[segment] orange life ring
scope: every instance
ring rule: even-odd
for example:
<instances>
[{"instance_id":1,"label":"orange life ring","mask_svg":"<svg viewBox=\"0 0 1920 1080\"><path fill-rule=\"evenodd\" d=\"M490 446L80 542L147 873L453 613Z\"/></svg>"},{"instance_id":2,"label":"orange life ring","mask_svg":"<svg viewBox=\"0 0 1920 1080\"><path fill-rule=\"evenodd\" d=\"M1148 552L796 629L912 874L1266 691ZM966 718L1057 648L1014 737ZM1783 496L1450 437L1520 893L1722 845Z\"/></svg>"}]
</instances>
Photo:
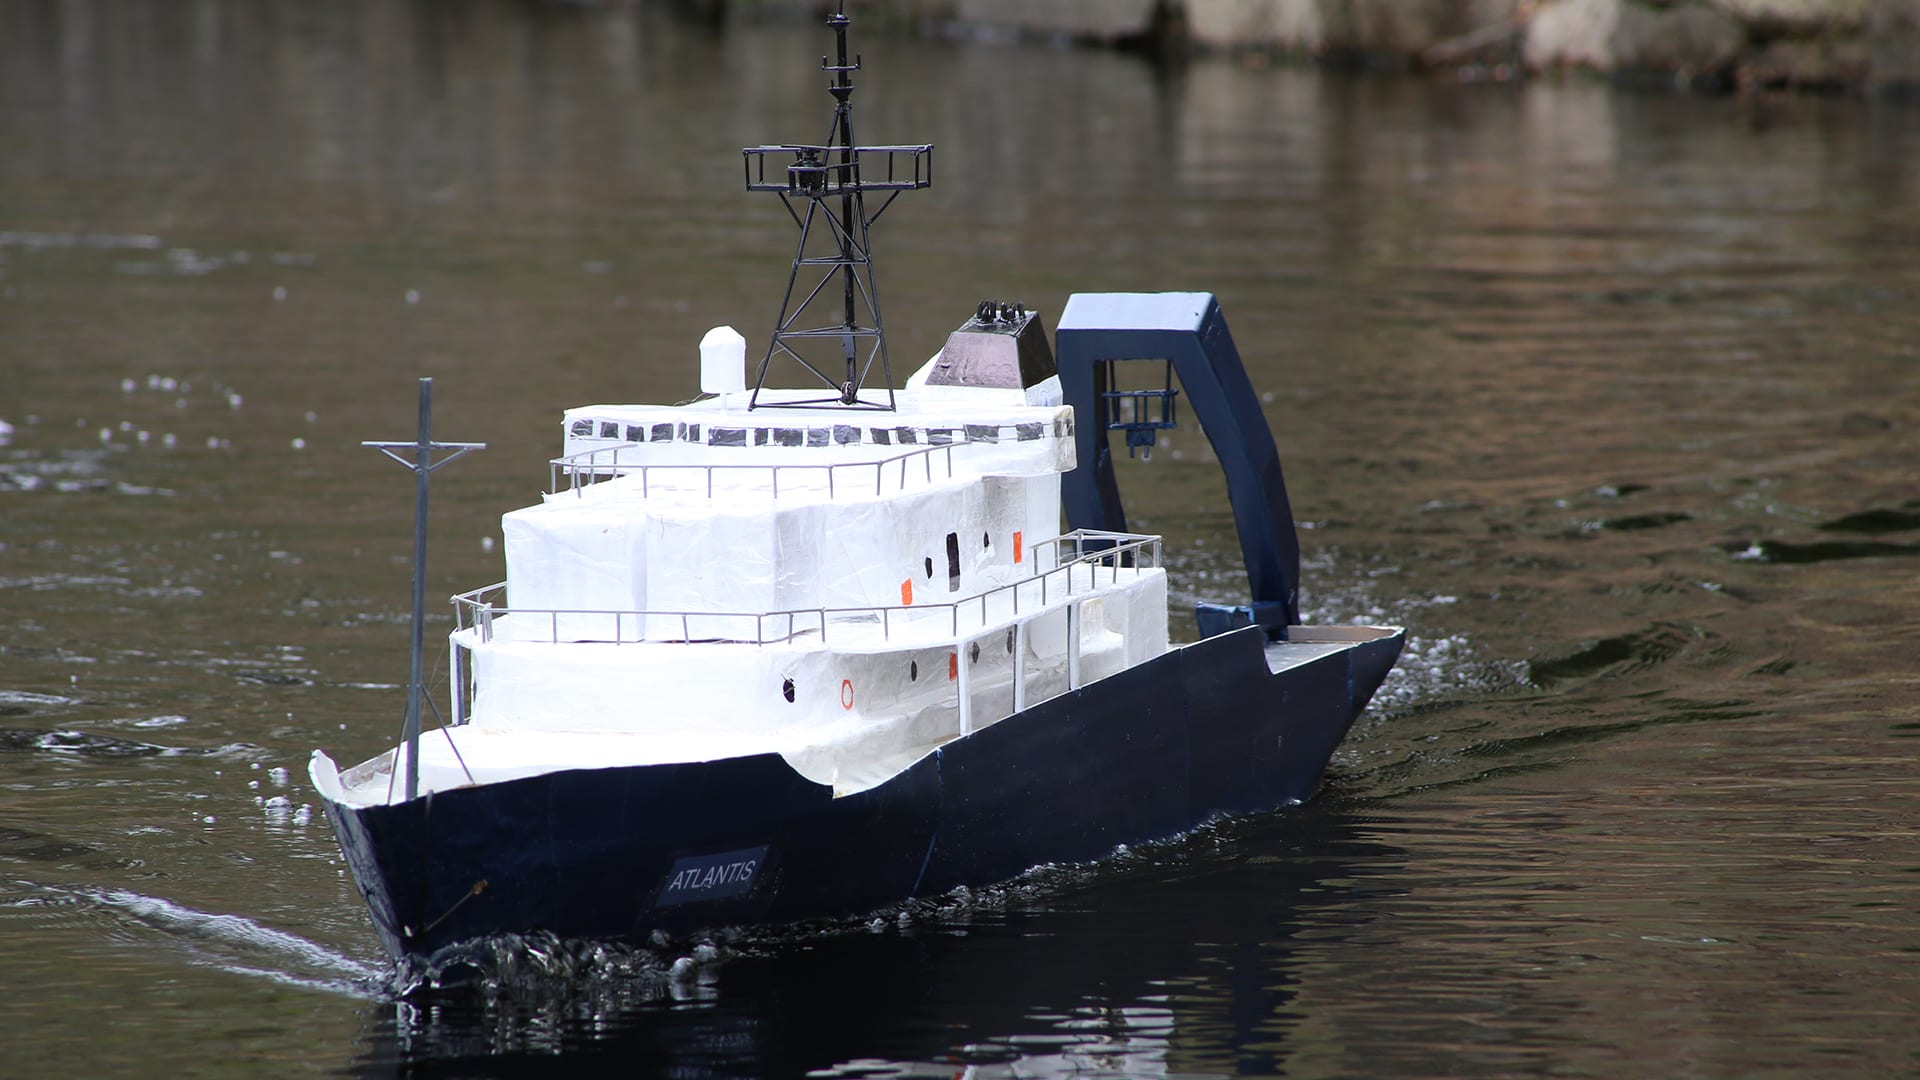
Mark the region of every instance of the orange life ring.
<instances>
[{"instance_id":1,"label":"orange life ring","mask_svg":"<svg viewBox=\"0 0 1920 1080\"><path fill-rule=\"evenodd\" d=\"M841 703L846 710L851 710L854 705L854 690L850 679L843 679L841 689Z\"/></svg>"}]
</instances>

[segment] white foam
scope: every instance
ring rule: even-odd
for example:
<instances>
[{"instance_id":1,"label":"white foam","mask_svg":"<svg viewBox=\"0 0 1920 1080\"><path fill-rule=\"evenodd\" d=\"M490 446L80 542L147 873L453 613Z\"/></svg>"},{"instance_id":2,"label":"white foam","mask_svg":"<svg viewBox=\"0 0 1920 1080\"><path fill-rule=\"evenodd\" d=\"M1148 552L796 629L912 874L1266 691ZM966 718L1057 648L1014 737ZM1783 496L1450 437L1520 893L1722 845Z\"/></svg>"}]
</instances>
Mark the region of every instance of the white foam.
<instances>
[{"instance_id":1,"label":"white foam","mask_svg":"<svg viewBox=\"0 0 1920 1080\"><path fill-rule=\"evenodd\" d=\"M242 916L201 912L163 899L120 889L82 890L76 894L121 912L147 926L179 938L259 954L249 958L236 957L216 963L223 970L266 977L289 984L329 990L364 997L374 997L370 984L384 975L383 970L299 936L259 924ZM258 964L263 957L310 969L311 974Z\"/></svg>"}]
</instances>

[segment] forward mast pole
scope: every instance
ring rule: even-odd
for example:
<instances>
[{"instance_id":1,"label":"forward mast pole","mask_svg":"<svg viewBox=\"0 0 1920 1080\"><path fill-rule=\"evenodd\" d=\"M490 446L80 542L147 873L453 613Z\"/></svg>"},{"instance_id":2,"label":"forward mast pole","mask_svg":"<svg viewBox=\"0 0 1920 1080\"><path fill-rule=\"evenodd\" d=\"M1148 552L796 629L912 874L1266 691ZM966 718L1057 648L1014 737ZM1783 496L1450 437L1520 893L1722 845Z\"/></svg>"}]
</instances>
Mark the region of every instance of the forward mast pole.
<instances>
[{"instance_id":1,"label":"forward mast pole","mask_svg":"<svg viewBox=\"0 0 1920 1080\"><path fill-rule=\"evenodd\" d=\"M376 449L416 474L416 498L412 571L411 641L407 708L404 723L406 750L406 778L405 797L409 802L418 796L419 767L418 760L423 692L423 644L430 474L436 469L473 450L485 449L485 443L450 443L431 440L431 377L419 378L418 435L413 442L363 441L361 446ZM436 461L434 456L441 451L452 451ZM412 451L411 461L400 451Z\"/></svg>"}]
</instances>

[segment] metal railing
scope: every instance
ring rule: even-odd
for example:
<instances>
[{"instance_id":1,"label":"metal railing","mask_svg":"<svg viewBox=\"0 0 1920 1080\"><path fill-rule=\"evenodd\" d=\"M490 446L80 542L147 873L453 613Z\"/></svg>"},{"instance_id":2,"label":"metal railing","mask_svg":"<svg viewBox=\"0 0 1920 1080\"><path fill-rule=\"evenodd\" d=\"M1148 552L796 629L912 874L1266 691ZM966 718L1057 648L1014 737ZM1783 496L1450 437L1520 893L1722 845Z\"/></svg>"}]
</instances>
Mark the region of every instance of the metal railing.
<instances>
[{"instance_id":1,"label":"metal railing","mask_svg":"<svg viewBox=\"0 0 1920 1080\"><path fill-rule=\"evenodd\" d=\"M878 621L882 641L890 641L896 619L925 627L929 616L944 610L948 615L948 635L959 636L962 613L978 609L981 627L990 622L990 605L995 597L1009 596L1011 617L1021 615L1022 590L1035 594L1042 610L1056 598L1098 589L1101 568L1110 571L1109 583L1118 584L1121 569L1149 569L1162 567L1162 540L1159 536L1079 530L1031 546L1035 571L1029 576L956 601L934 604L799 609L773 612L738 612L701 610L534 609L495 605L493 600L507 589L504 581L452 597L458 630L476 629L481 642L491 642L495 617L519 616L517 628L544 617L548 622L548 642L560 643L560 620L605 618L611 622L611 643L672 642L692 644L711 642L758 644L788 643L800 636L817 633L824 644L832 624L870 626ZM693 638L696 619L703 624L718 620L753 621L753 635ZM651 620L679 621L679 638L647 637L647 628ZM1040 551L1051 551L1054 565L1041 570ZM516 629L516 640L543 640L527 638L525 629ZM630 621L638 625L630 637L625 630ZM604 637L578 640L607 643ZM1083 569L1085 586L1075 583Z\"/></svg>"},{"instance_id":2,"label":"metal railing","mask_svg":"<svg viewBox=\"0 0 1920 1080\"><path fill-rule=\"evenodd\" d=\"M837 477L843 472L873 472L873 495L884 495L889 468L897 466L898 491L905 491L910 473L922 473L926 484L934 481L933 458L944 454L945 479L953 478L952 450L967 443L951 443L919 448L893 457L859 462L788 464L754 463L726 464L696 463L620 463L618 453L645 445L636 442L584 451L550 460L550 487L557 495L562 474L567 475L569 488L575 495L603 480L638 473L643 497L650 497L653 479L657 473L703 473L706 498L713 496L715 474L766 473L770 478L771 498L779 499L781 473L825 474L828 498L835 498ZM920 461L921 469L910 468L910 462ZM840 481L841 486L848 486L852 481Z\"/></svg>"}]
</instances>

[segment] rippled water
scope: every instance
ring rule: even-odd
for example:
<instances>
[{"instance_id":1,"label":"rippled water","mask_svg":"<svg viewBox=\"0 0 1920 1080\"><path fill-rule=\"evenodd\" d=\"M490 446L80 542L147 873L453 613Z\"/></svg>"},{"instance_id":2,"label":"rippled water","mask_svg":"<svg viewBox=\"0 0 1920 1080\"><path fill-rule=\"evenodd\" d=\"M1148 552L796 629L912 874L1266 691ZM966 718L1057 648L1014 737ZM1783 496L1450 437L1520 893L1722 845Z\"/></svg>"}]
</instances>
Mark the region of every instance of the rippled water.
<instances>
[{"instance_id":1,"label":"rippled water","mask_svg":"<svg viewBox=\"0 0 1920 1080\"><path fill-rule=\"evenodd\" d=\"M982 296L1018 298L1052 316L1075 289L1212 289L1269 403L1306 549L1310 616L1405 622L1408 658L1336 758L1322 797L1290 814L1217 824L1185 840L810 932L654 943L492 942L472 959L494 982L392 996L433 973L390 969L303 778L311 747L356 760L393 739L402 703L410 498L406 476L357 442L411 435L414 377L436 376L436 432L491 447L435 475L433 593L498 580L497 516L540 490L567 405L690 395L699 335L723 321L764 342L791 249L785 216L739 191L739 146L820 137L827 117L812 25L739 21L719 31L651 8L161 3L0 3L0 974L6 1072L501 1071L550 1061L680 1075L862 1075L1893 1074L1920 1068L1916 1015L1920 569L1920 109L1860 101L1699 99L1550 81L1519 88L1327 75L1206 60L1172 72L1104 52L865 33L859 135L937 143L936 185L890 210L878 237L895 356L924 357ZM1169 535L1181 599L1235 595L1232 523L1200 439L1180 437L1122 475L1140 525Z\"/></svg>"}]
</instances>

